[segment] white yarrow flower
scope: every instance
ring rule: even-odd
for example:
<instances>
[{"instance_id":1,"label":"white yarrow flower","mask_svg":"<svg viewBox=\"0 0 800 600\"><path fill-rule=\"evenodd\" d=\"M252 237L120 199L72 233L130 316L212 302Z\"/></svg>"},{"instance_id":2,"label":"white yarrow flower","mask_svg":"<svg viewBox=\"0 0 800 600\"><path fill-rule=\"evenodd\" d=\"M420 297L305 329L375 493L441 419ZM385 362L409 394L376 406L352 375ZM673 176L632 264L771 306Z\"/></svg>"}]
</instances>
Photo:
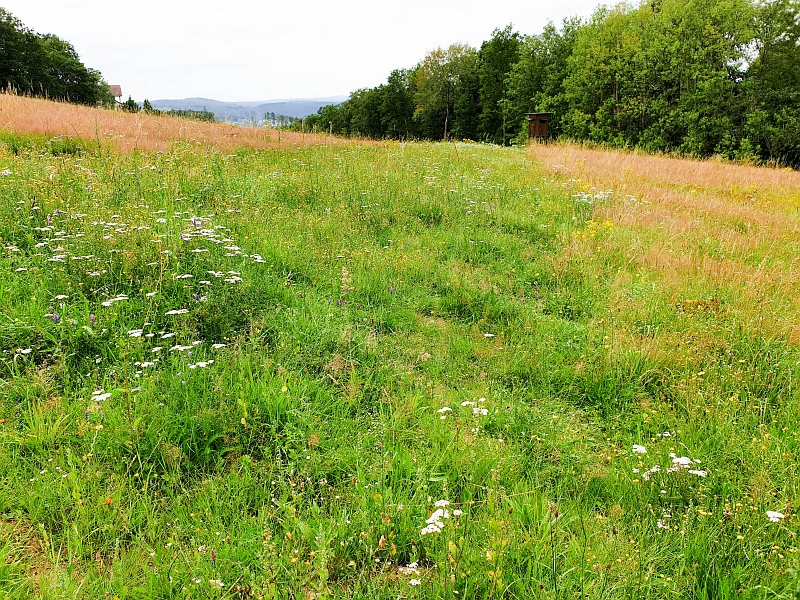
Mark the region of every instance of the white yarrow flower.
<instances>
[{"instance_id":1,"label":"white yarrow flower","mask_svg":"<svg viewBox=\"0 0 800 600\"><path fill-rule=\"evenodd\" d=\"M771 522L779 522L785 518L785 516L783 513L776 511L766 511L767 516Z\"/></svg>"}]
</instances>

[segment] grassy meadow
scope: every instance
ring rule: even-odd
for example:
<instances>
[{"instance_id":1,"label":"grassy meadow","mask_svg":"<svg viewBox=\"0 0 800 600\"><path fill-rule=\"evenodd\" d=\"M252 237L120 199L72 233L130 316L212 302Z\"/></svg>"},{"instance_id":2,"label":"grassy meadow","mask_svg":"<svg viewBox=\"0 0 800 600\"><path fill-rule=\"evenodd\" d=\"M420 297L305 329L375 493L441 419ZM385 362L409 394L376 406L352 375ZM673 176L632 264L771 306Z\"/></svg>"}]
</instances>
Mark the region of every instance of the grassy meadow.
<instances>
[{"instance_id":1,"label":"grassy meadow","mask_svg":"<svg viewBox=\"0 0 800 600\"><path fill-rule=\"evenodd\" d=\"M116 151L97 141L5 130L0 141L0 598L609 598L797 598L800 593L797 529L800 375L800 178L796 172L605 153L558 145L515 149L466 144L316 142L255 150L175 140L165 151Z\"/></svg>"}]
</instances>

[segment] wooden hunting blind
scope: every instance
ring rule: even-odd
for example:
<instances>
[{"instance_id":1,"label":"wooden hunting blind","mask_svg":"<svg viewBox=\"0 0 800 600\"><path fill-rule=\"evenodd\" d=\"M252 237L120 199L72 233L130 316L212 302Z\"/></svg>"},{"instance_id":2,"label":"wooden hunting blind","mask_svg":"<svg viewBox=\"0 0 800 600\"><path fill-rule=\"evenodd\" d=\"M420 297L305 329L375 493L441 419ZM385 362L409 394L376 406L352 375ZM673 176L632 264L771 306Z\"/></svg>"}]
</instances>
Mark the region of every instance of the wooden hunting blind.
<instances>
[{"instance_id":1,"label":"wooden hunting blind","mask_svg":"<svg viewBox=\"0 0 800 600\"><path fill-rule=\"evenodd\" d=\"M549 136L549 122L553 113L526 113L528 120L528 135L529 139L535 138L540 139L547 139Z\"/></svg>"}]
</instances>

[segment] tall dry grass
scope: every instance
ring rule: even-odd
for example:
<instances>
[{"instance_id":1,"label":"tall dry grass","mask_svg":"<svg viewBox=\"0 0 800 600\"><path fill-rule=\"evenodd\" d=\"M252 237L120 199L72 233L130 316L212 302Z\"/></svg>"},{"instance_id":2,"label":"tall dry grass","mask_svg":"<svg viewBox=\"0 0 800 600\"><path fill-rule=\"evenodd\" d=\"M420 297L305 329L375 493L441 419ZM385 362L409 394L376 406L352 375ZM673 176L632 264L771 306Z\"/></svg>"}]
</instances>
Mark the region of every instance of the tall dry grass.
<instances>
[{"instance_id":1,"label":"tall dry grass","mask_svg":"<svg viewBox=\"0 0 800 600\"><path fill-rule=\"evenodd\" d=\"M616 236L630 268L658 282L664 293L677 302L692 298L700 289L715 290L727 296L747 316L762 323L777 335L787 335L800 343L800 172L711 161L690 160L625 152L590 149L570 144L536 145L529 147L529 153L550 175L576 190L602 189L614 191L613 199L595 206L595 218L614 222ZM586 250L577 240L573 252L578 255Z\"/></svg>"},{"instance_id":2,"label":"tall dry grass","mask_svg":"<svg viewBox=\"0 0 800 600\"><path fill-rule=\"evenodd\" d=\"M11 131L49 135L74 137L98 142L101 146L118 151L165 151L176 141L196 143L217 148L226 151L241 147L254 148L282 148L312 144L345 143L326 136L243 127L218 123L208 123L173 117L148 115L140 113L135 114L5 94L0 94L0 129Z\"/></svg>"}]
</instances>

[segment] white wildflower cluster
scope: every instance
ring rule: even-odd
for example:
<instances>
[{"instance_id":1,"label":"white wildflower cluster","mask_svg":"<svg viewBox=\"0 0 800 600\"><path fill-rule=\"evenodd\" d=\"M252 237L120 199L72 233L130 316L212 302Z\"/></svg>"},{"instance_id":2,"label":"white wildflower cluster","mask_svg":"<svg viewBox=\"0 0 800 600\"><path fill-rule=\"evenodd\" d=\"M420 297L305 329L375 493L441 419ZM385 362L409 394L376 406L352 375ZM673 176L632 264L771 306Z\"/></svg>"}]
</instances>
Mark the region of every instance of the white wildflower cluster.
<instances>
[{"instance_id":1,"label":"white wildflower cluster","mask_svg":"<svg viewBox=\"0 0 800 600\"><path fill-rule=\"evenodd\" d=\"M676 473L681 471L685 471L690 474L698 477L705 478L708 474L706 470L691 468L702 463L699 459L694 459L684 456L677 456L673 451L669 455L673 465L669 467L664 471L667 473ZM649 481L655 473L661 472L662 469L660 465L656 465L641 473L643 481ZM633 444L631 450L631 454L647 454L646 448L641 445ZM659 437L670 437L671 435L668 431L662 434L658 434ZM631 471L635 474L640 473L640 469L634 467Z\"/></svg>"},{"instance_id":2,"label":"white wildflower cluster","mask_svg":"<svg viewBox=\"0 0 800 600\"><path fill-rule=\"evenodd\" d=\"M634 474L640 474L642 481L650 481L655 474L664 472L663 477L658 481L666 488L665 482L669 478L678 476L673 474L686 473L703 479L708 475L707 471L696 468L702 461L685 456L679 456L674 452L670 452L669 457L671 465L663 469L661 465L656 464L644 471L635 467L631 469ZM671 529L669 522L673 515L670 511L665 509L656 524L658 529L667 530ZM644 455L648 454L646 447L642 445L632 444L631 453L635 455ZM662 438L669 438L674 435L668 431L656 436ZM668 494L668 489L660 489L660 495L664 496Z\"/></svg>"},{"instance_id":3,"label":"white wildflower cluster","mask_svg":"<svg viewBox=\"0 0 800 600\"><path fill-rule=\"evenodd\" d=\"M670 453L670 457L672 460L673 466L667 469L667 473L677 472L681 470L685 470L689 473L703 478L707 476L707 472L705 470L693 469L689 468L695 464L699 464L702 462L698 459L693 459L683 456L679 457L674 453Z\"/></svg>"},{"instance_id":4,"label":"white wildflower cluster","mask_svg":"<svg viewBox=\"0 0 800 600\"><path fill-rule=\"evenodd\" d=\"M75 268L81 267L85 276L99 278L112 272L108 261L114 254L123 253L128 245L128 235L144 231L152 231L150 243L157 244L159 259L145 266L163 270L178 252L169 239L173 234L164 226L180 222L179 239L183 242L192 242L185 251L208 257L216 245L229 256L249 257L255 263L267 262L262 256L245 254L230 236L230 230L222 225L209 225L211 216L194 216L189 212L155 211L147 224L123 222L123 216L117 214L102 219L58 209L46 215L42 207L19 201L16 211L40 211L41 226L34 228L38 235L32 254L28 254L15 245L0 244L0 253L7 254L12 261L9 272L23 274L37 269L37 263L51 269L50 263L76 263ZM180 332L158 331L151 323L130 322L118 327L118 336L143 354L130 358L137 378L160 367L159 358L168 351L192 354L186 372L209 367L215 363L203 349L195 348L204 342L180 340ZM64 290L53 290L50 294L52 307L44 317L65 325L70 324L92 336L105 333L118 316L105 311L118 303L131 300L135 293L116 293L113 282L104 282L100 287L107 295L96 299L98 311L90 312L86 324L80 322L79 312L69 305L74 301L81 305L88 299L76 293L69 294ZM162 277L181 282L198 303L209 299L200 291L209 292L211 288L205 286L235 284L243 281L240 271L226 271L222 266L208 265L219 270L185 272L185 267ZM151 315L153 306L163 307L157 312L166 317L190 314L190 301L182 298L171 306L158 285L141 291L141 300L147 299ZM99 388L91 394L89 413L99 409L102 402L112 399L112 393ZM93 238L108 240L113 247L101 246L97 256L81 245ZM35 348L12 348L5 351L20 360L35 353ZM210 350L219 351L227 346L220 341L209 339ZM174 337L169 346L155 344ZM95 228L95 235L90 235L90 228ZM113 378L114 370L107 373ZM209 278L198 282L199 277ZM0 175L11 173L0 171Z\"/></svg>"},{"instance_id":5,"label":"white wildflower cluster","mask_svg":"<svg viewBox=\"0 0 800 600\"><path fill-rule=\"evenodd\" d=\"M661 467L659 465L655 465L643 473L642 474L642 479L646 481L650 480L652 475L661 471Z\"/></svg>"},{"instance_id":6,"label":"white wildflower cluster","mask_svg":"<svg viewBox=\"0 0 800 600\"><path fill-rule=\"evenodd\" d=\"M458 517L462 515L462 511L458 509L451 511L447 508L450 504L449 500L439 500L434 503L434 509L429 517L426 521L426 526L421 530L420 535L422 536L440 533L445 527L445 521L452 517Z\"/></svg>"},{"instance_id":7,"label":"white wildflower cluster","mask_svg":"<svg viewBox=\"0 0 800 600\"><path fill-rule=\"evenodd\" d=\"M106 307L111 307L114 303L127 300L130 298L124 294L119 295L102 302L100 306Z\"/></svg>"},{"instance_id":8,"label":"white wildflower cluster","mask_svg":"<svg viewBox=\"0 0 800 600\"><path fill-rule=\"evenodd\" d=\"M105 392L101 389L92 392L92 400L97 402L101 402L109 399L113 395L109 392Z\"/></svg>"},{"instance_id":9,"label":"white wildflower cluster","mask_svg":"<svg viewBox=\"0 0 800 600\"><path fill-rule=\"evenodd\" d=\"M461 407L471 407L472 413L475 416L486 416L489 410L484 407L479 405L478 403L483 403L487 400L483 397L478 399L477 403L473 401L465 401L461 403Z\"/></svg>"},{"instance_id":10,"label":"white wildflower cluster","mask_svg":"<svg viewBox=\"0 0 800 600\"><path fill-rule=\"evenodd\" d=\"M414 586L419 586L422 582L418 575L420 575L419 566L418 562L414 561L406 566L398 566L398 574L405 576L413 576L409 581L409 585Z\"/></svg>"},{"instance_id":11,"label":"white wildflower cluster","mask_svg":"<svg viewBox=\"0 0 800 600\"><path fill-rule=\"evenodd\" d=\"M195 364L189 364L188 367L189 369L193 370L197 368L204 368L215 362L212 358L211 360L205 361L199 361Z\"/></svg>"},{"instance_id":12,"label":"white wildflower cluster","mask_svg":"<svg viewBox=\"0 0 800 600\"><path fill-rule=\"evenodd\" d=\"M419 565L416 561L404 566L399 566L398 569L399 574L408 576L411 575L419 575Z\"/></svg>"},{"instance_id":13,"label":"white wildflower cluster","mask_svg":"<svg viewBox=\"0 0 800 600\"><path fill-rule=\"evenodd\" d=\"M461 404L462 407L470 408L473 416L478 417L484 416L488 415L488 409L481 405L486 402L486 397L482 397L477 399L477 401L463 401ZM479 426L475 426L477 427L471 429L471 433L477 433L479 429Z\"/></svg>"},{"instance_id":14,"label":"white wildflower cluster","mask_svg":"<svg viewBox=\"0 0 800 600\"><path fill-rule=\"evenodd\" d=\"M779 522L786 518L786 514L776 511L766 511L766 516L769 518L770 522Z\"/></svg>"},{"instance_id":15,"label":"white wildflower cluster","mask_svg":"<svg viewBox=\"0 0 800 600\"><path fill-rule=\"evenodd\" d=\"M578 203L590 205L612 199L613 197L613 190L599 191L593 190L588 192L578 192L571 197Z\"/></svg>"}]
</instances>

